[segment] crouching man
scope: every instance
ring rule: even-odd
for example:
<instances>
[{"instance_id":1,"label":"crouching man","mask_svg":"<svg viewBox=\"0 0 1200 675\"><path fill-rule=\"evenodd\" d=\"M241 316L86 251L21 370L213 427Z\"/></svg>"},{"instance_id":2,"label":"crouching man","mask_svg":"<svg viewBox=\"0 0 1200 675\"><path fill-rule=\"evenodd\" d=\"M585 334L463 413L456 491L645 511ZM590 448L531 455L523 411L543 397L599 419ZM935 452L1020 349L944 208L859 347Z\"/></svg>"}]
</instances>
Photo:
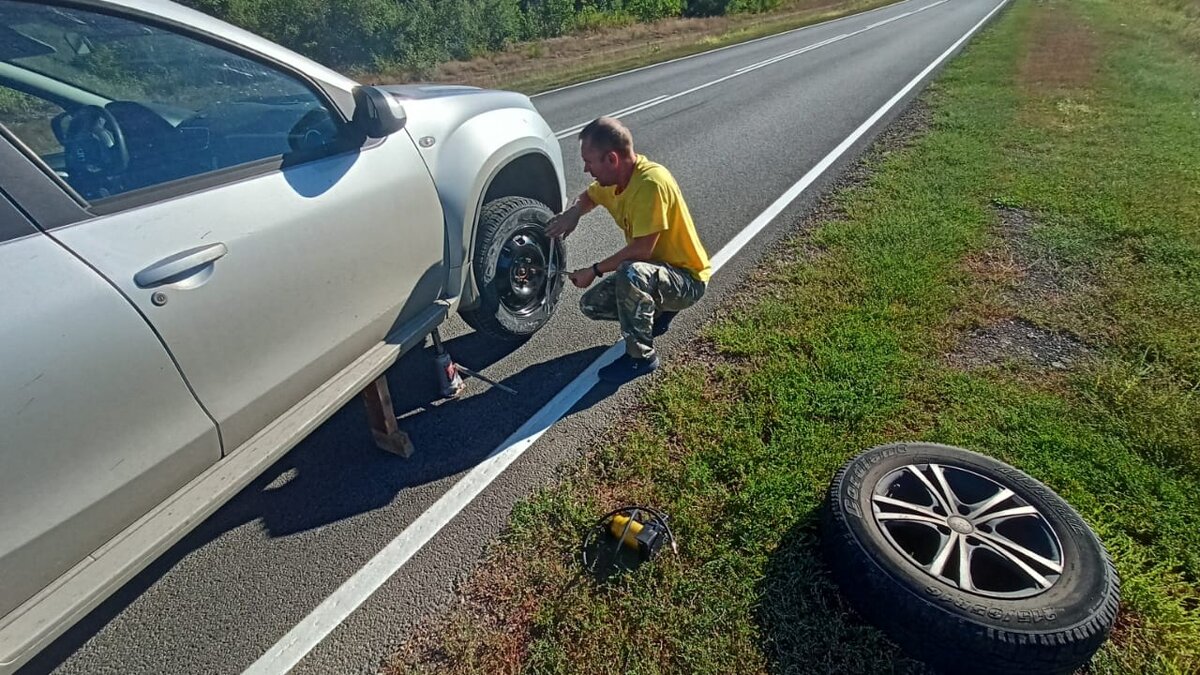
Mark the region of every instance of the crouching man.
<instances>
[{"instance_id":1,"label":"crouching man","mask_svg":"<svg viewBox=\"0 0 1200 675\"><path fill-rule=\"evenodd\" d=\"M595 320L618 320L625 343L627 354L599 371L601 380L620 383L654 371L660 363L652 339L665 331L676 313L696 303L703 296L712 271L709 260L677 183L667 169L634 152L631 132L616 119L601 117L588 124L580 133L580 149L585 171L595 179L564 212L554 217L546 227L551 237L565 237L575 230L582 216L600 204L606 208L624 234L626 245L608 257L569 274L570 281L580 288L588 288L599 279L600 283L586 291L580 301L582 313Z\"/></svg>"}]
</instances>

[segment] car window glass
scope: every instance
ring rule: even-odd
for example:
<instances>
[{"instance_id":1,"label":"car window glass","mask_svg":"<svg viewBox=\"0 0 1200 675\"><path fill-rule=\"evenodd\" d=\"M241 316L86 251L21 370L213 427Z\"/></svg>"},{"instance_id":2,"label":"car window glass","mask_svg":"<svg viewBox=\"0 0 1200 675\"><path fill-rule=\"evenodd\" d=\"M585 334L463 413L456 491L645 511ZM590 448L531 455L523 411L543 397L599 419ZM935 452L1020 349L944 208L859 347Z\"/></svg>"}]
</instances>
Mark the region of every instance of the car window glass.
<instances>
[{"instance_id":1,"label":"car window glass","mask_svg":"<svg viewBox=\"0 0 1200 675\"><path fill-rule=\"evenodd\" d=\"M342 129L318 96L297 78L205 42L133 20L75 9L0 0L0 121L37 154L86 200L94 201L133 190L298 151L317 151L332 146Z\"/></svg>"},{"instance_id":2,"label":"car window glass","mask_svg":"<svg viewBox=\"0 0 1200 675\"><path fill-rule=\"evenodd\" d=\"M0 85L0 115L9 129L35 152L41 156L61 154L62 146L52 132L50 121L64 110L52 102Z\"/></svg>"}]
</instances>

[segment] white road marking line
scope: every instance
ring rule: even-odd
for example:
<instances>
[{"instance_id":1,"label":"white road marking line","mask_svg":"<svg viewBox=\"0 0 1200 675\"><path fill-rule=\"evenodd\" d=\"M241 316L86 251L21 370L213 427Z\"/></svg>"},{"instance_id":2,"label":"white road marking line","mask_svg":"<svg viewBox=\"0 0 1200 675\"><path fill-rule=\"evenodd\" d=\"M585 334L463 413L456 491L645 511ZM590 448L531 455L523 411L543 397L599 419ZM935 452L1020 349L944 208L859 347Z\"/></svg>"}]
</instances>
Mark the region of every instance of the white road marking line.
<instances>
[{"instance_id":1,"label":"white road marking line","mask_svg":"<svg viewBox=\"0 0 1200 675\"><path fill-rule=\"evenodd\" d=\"M941 5L950 0L938 0L931 4L877 23L872 26L828 39L739 69L725 76L672 95L664 95L609 114L607 116L619 119L701 90L784 60L866 32L872 29ZM589 120L555 133L556 138L563 139L579 131L592 120Z\"/></svg>"},{"instance_id":2,"label":"white road marking line","mask_svg":"<svg viewBox=\"0 0 1200 675\"><path fill-rule=\"evenodd\" d=\"M857 33L852 33L848 34L844 34L780 55L738 69L734 72L740 75L772 64L825 46L852 36Z\"/></svg>"},{"instance_id":3,"label":"white road marking line","mask_svg":"<svg viewBox=\"0 0 1200 675\"><path fill-rule=\"evenodd\" d=\"M606 116L616 118L635 113L658 103L663 99L667 98L667 95L660 95L660 96L641 102L620 110L608 113ZM574 126L555 133L556 138L563 139L582 130L590 121L588 122L580 123Z\"/></svg>"},{"instance_id":4,"label":"white road marking line","mask_svg":"<svg viewBox=\"0 0 1200 675\"><path fill-rule=\"evenodd\" d=\"M597 371L621 354L623 344L617 341L504 442L446 492L437 501L244 672L250 675L274 675L288 672L364 602L497 477L573 407L598 382ZM880 119L1003 7L1009 0L1002 1L899 91L718 252L711 260L714 273L718 271L838 159Z\"/></svg>"}]
</instances>

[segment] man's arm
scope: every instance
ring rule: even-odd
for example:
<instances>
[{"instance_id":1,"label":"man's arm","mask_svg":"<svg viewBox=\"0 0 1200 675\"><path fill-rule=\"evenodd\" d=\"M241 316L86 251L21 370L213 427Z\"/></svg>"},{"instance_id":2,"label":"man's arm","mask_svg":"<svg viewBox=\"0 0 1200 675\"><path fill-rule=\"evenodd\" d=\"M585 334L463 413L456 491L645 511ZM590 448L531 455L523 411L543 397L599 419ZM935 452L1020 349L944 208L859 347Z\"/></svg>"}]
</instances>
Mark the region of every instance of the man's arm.
<instances>
[{"instance_id":1,"label":"man's arm","mask_svg":"<svg viewBox=\"0 0 1200 675\"><path fill-rule=\"evenodd\" d=\"M558 237L566 237L575 230L582 216L594 209L596 205L584 189L575 199L566 210L552 218L546 226L547 235L553 238Z\"/></svg>"},{"instance_id":2,"label":"man's arm","mask_svg":"<svg viewBox=\"0 0 1200 675\"><path fill-rule=\"evenodd\" d=\"M655 232L644 236L636 238L624 247L593 266L574 271L569 276L573 284L580 288L585 288L591 285L596 279L595 269L605 274L617 270L621 263L627 261L648 261L661 232Z\"/></svg>"},{"instance_id":3,"label":"man's arm","mask_svg":"<svg viewBox=\"0 0 1200 675\"><path fill-rule=\"evenodd\" d=\"M651 255L661 233L657 232L633 239L630 243L607 258L596 264L600 272L604 274L615 271L624 261L642 262L650 260Z\"/></svg>"}]
</instances>

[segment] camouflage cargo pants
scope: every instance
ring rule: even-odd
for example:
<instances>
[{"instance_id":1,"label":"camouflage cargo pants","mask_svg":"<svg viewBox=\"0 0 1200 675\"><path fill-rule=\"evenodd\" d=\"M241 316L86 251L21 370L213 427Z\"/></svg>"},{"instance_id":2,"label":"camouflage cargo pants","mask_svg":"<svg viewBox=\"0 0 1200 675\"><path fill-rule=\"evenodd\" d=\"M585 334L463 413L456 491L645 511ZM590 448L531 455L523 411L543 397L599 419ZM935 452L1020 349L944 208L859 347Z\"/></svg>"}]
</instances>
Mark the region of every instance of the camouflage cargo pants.
<instances>
[{"instance_id":1,"label":"camouflage cargo pants","mask_svg":"<svg viewBox=\"0 0 1200 675\"><path fill-rule=\"evenodd\" d=\"M706 283L698 280L685 270L660 263L626 261L620 264L619 268L584 293L579 302L583 315L596 320L615 320L619 322L628 354L635 358L650 358L654 353L653 340L651 335L653 322L657 311L679 311L692 305L702 297L706 289Z\"/></svg>"}]
</instances>

